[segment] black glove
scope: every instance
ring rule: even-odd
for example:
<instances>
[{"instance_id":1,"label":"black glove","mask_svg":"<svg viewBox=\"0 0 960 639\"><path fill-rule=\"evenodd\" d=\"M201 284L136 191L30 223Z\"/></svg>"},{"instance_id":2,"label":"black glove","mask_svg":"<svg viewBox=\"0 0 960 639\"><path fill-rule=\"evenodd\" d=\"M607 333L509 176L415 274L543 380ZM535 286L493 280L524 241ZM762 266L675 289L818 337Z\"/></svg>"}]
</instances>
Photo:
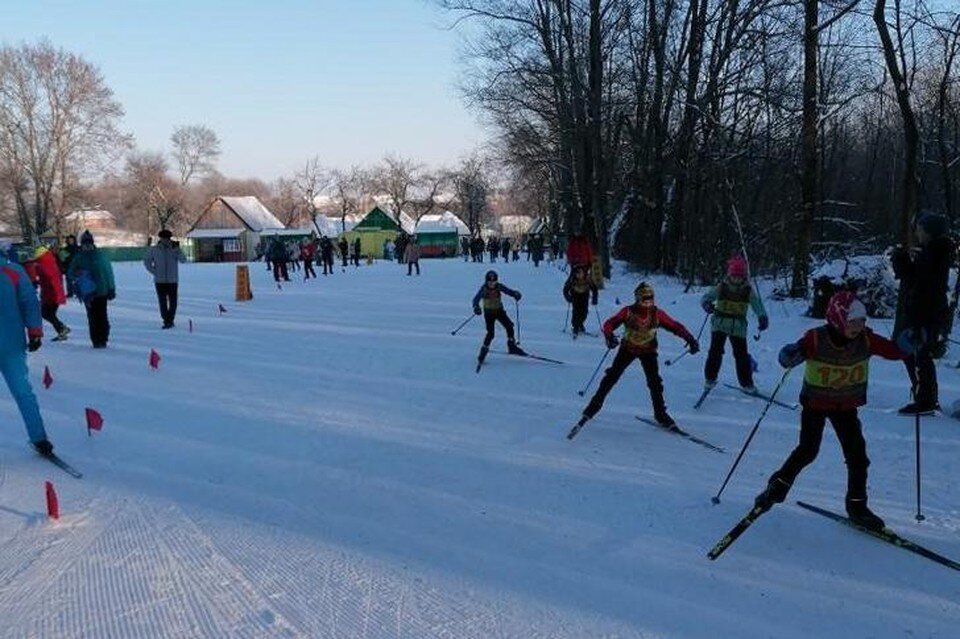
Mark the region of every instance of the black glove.
<instances>
[{"instance_id":1,"label":"black glove","mask_svg":"<svg viewBox=\"0 0 960 639\"><path fill-rule=\"evenodd\" d=\"M712 314L715 310L715 306L712 301L706 300L701 305L705 313Z\"/></svg>"},{"instance_id":2,"label":"black glove","mask_svg":"<svg viewBox=\"0 0 960 639\"><path fill-rule=\"evenodd\" d=\"M694 338L690 338L687 342L688 349L691 354L695 354L700 351L700 347L698 341Z\"/></svg>"},{"instance_id":3,"label":"black glove","mask_svg":"<svg viewBox=\"0 0 960 639\"><path fill-rule=\"evenodd\" d=\"M480 307L478 306L474 306L473 311L475 315L480 315L482 312Z\"/></svg>"},{"instance_id":4,"label":"black glove","mask_svg":"<svg viewBox=\"0 0 960 639\"><path fill-rule=\"evenodd\" d=\"M28 348L29 352L34 352L40 349L42 343L40 337L30 337L28 344Z\"/></svg>"},{"instance_id":5,"label":"black glove","mask_svg":"<svg viewBox=\"0 0 960 639\"><path fill-rule=\"evenodd\" d=\"M784 346L781 350L778 356L778 361L783 368L792 368L804 362L805 358L801 346L795 342Z\"/></svg>"},{"instance_id":6,"label":"black glove","mask_svg":"<svg viewBox=\"0 0 960 639\"><path fill-rule=\"evenodd\" d=\"M758 327L760 331L766 331L769 327L769 319L767 315L761 315L758 319Z\"/></svg>"},{"instance_id":7,"label":"black glove","mask_svg":"<svg viewBox=\"0 0 960 639\"><path fill-rule=\"evenodd\" d=\"M568 295L567 296L565 293L564 298L568 304L571 304L572 302L572 297Z\"/></svg>"},{"instance_id":8,"label":"black glove","mask_svg":"<svg viewBox=\"0 0 960 639\"><path fill-rule=\"evenodd\" d=\"M116 298L116 294L115 290L111 289L108 293L107 295L107 299L109 300L113 300Z\"/></svg>"},{"instance_id":9,"label":"black glove","mask_svg":"<svg viewBox=\"0 0 960 639\"><path fill-rule=\"evenodd\" d=\"M519 292L516 292L515 296L515 300L519 302L522 296L523 295Z\"/></svg>"},{"instance_id":10,"label":"black glove","mask_svg":"<svg viewBox=\"0 0 960 639\"><path fill-rule=\"evenodd\" d=\"M619 339L614 334L610 333L605 335L606 342L608 349L612 349L616 348L619 344Z\"/></svg>"},{"instance_id":11,"label":"black glove","mask_svg":"<svg viewBox=\"0 0 960 639\"><path fill-rule=\"evenodd\" d=\"M594 294L594 295L591 302L593 306L596 306L598 303L598 298L596 294Z\"/></svg>"}]
</instances>

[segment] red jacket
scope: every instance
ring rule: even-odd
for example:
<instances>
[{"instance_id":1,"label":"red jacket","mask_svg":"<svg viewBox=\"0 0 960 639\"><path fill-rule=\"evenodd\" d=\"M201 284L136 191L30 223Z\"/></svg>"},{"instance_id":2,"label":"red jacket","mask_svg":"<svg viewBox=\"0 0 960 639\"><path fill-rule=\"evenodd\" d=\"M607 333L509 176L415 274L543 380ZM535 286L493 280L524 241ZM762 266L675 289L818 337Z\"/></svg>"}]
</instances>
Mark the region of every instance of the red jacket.
<instances>
[{"instance_id":1,"label":"red jacket","mask_svg":"<svg viewBox=\"0 0 960 639\"><path fill-rule=\"evenodd\" d=\"M656 321L653 330L661 327L687 341L695 339L685 326L671 317L661 309L654 307L656 315ZM628 321L632 315L644 316L646 310L635 305L622 308L617 314L607 319L603 326L603 331L606 336L611 336L616 329ZM622 342L623 347L636 354L656 352L657 342L655 338L648 345L635 347L626 338Z\"/></svg>"},{"instance_id":2,"label":"red jacket","mask_svg":"<svg viewBox=\"0 0 960 639\"><path fill-rule=\"evenodd\" d=\"M566 255L569 266L584 265L591 267L593 260L593 250L587 238L582 236L572 238L568 245Z\"/></svg>"},{"instance_id":3,"label":"red jacket","mask_svg":"<svg viewBox=\"0 0 960 639\"><path fill-rule=\"evenodd\" d=\"M46 305L62 305L66 303L66 297L63 285L61 272L57 263L57 259L51 251L43 247L36 258L26 264L34 266L26 270L35 284L39 284L41 296L41 302Z\"/></svg>"}]
</instances>

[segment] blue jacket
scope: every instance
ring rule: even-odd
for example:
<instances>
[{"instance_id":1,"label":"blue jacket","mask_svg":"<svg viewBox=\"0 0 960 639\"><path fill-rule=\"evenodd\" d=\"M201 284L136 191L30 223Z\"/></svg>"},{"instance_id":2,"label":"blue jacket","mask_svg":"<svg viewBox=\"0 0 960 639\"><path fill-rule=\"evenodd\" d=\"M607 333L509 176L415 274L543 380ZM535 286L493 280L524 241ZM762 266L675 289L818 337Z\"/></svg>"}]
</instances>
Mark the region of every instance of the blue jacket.
<instances>
[{"instance_id":1,"label":"blue jacket","mask_svg":"<svg viewBox=\"0 0 960 639\"><path fill-rule=\"evenodd\" d=\"M113 271L110 261L97 247L93 249L82 249L77 252L68 270L68 280L75 281L84 270L89 273L96 286L94 297L106 296L112 299L115 295L115 284Z\"/></svg>"},{"instance_id":2,"label":"blue jacket","mask_svg":"<svg viewBox=\"0 0 960 639\"><path fill-rule=\"evenodd\" d=\"M39 302L34 288L23 268L19 264L11 263L5 256L0 256L0 356L25 351L27 331L31 336L42 337L42 328Z\"/></svg>"}]
</instances>

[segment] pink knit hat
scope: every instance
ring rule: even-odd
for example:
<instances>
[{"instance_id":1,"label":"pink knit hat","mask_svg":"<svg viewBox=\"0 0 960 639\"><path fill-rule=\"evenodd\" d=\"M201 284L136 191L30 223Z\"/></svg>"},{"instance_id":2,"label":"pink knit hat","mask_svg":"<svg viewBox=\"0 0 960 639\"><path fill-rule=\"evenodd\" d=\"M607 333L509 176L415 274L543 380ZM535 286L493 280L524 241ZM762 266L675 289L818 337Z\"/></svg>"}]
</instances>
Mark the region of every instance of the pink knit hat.
<instances>
[{"instance_id":1,"label":"pink knit hat","mask_svg":"<svg viewBox=\"0 0 960 639\"><path fill-rule=\"evenodd\" d=\"M727 264L727 274L732 277L741 278L747 278L747 263L744 257L740 255L736 255L729 260Z\"/></svg>"}]
</instances>

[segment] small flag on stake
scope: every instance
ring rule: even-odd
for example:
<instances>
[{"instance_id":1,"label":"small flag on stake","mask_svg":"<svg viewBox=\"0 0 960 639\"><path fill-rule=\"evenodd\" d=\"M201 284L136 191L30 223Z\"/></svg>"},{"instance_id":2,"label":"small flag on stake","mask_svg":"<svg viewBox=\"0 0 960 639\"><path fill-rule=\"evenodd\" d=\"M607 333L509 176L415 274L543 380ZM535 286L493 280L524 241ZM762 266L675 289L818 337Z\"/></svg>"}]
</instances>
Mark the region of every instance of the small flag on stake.
<instances>
[{"instance_id":1,"label":"small flag on stake","mask_svg":"<svg viewBox=\"0 0 960 639\"><path fill-rule=\"evenodd\" d=\"M615 300L615 305L620 305L620 302L619 297L616 297Z\"/></svg>"},{"instance_id":2,"label":"small flag on stake","mask_svg":"<svg viewBox=\"0 0 960 639\"><path fill-rule=\"evenodd\" d=\"M58 498L52 482L48 481L45 481L45 491L48 516L53 519L59 519L59 507Z\"/></svg>"},{"instance_id":3,"label":"small flag on stake","mask_svg":"<svg viewBox=\"0 0 960 639\"><path fill-rule=\"evenodd\" d=\"M49 389L53 382L53 378L48 366L45 366L42 382L45 388Z\"/></svg>"},{"instance_id":4,"label":"small flag on stake","mask_svg":"<svg viewBox=\"0 0 960 639\"><path fill-rule=\"evenodd\" d=\"M218 307L219 315L221 315L227 312L227 310L222 304L218 304Z\"/></svg>"},{"instance_id":5,"label":"small flag on stake","mask_svg":"<svg viewBox=\"0 0 960 639\"><path fill-rule=\"evenodd\" d=\"M101 415L97 410L87 407L85 411L86 420L88 432L88 436L90 436L92 430L101 431L103 424L103 419Z\"/></svg>"},{"instance_id":6,"label":"small flag on stake","mask_svg":"<svg viewBox=\"0 0 960 639\"><path fill-rule=\"evenodd\" d=\"M188 322L188 329L191 334L193 331L193 323L192 319L189 319Z\"/></svg>"},{"instance_id":7,"label":"small flag on stake","mask_svg":"<svg viewBox=\"0 0 960 639\"><path fill-rule=\"evenodd\" d=\"M160 361L160 356L155 349L151 349L149 356L149 364L151 368L158 369Z\"/></svg>"}]
</instances>

